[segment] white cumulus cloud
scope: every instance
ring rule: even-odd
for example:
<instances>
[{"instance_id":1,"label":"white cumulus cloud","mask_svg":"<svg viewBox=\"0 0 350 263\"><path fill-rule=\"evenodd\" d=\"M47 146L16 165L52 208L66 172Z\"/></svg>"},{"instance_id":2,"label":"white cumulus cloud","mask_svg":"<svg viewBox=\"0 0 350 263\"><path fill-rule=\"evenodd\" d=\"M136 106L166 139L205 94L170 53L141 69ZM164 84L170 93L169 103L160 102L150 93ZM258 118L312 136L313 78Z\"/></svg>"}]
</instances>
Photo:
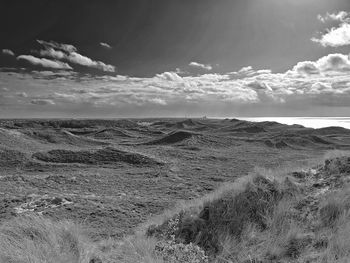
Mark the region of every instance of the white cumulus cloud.
<instances>
[{"instance_id":1,"label":"white cumulus cloud","mask_svg":"<svg viewBox=\"0 0 350 263\"><path fill-rule=\"evenodd\" d=\"M6 55L13 56L16 54L11 50L9 49L2 49L2 53Z\"/></svg>"},{"instance_id":2,"label":"white cumulus cloud","mask_svg":"<svg viewBox=\"0 0 350 263\"><path fill-rule=\"evenodd\" d=\"M325 15L318 15L318 19L323 23L324 23L330 20L333 21L337 21L344 22L349 21L349 17L350 13L343 11L341 11L337 13L328 13Z\"/></svg>"},{"instance_id":3,"label":"white cumulus cloud","mask_svg":"<svg viewBox=\"0 0 350 263\"><path fill-rule=\"evenodd\" d=\"M61 69L72 69L68 64L60 61L47 59L45 58L38 58L31 55L21 55L16 58L19 60L24 60L34 65L36 65L41 66L46 68Z\"/></svg>"},{"instance_id":4,"label":"white cumulus cloud","mask_svg":"<svg viewBox=\"0 0 350 263\"><path fill-rule=\"evenodd\" d=\"M306 61L300 62L294 66L290 73L296 73L302 75L307 75L322 74L324 75L337 73L335 74L349 74L350 70L350 59L348 55L341 54L335 53L337 54L330 54L321 58L316 61Z\"/></svg>"},{"instance_id":5,"label":"white cumulus cloud","mask_svg":"<svg viewBox=\"0 0 350 263\"><path fill-rule=\"evenodd\" d=\"M210 71L211 70L214 68L209 64L203 64L196 62L192 62L188 64L190 65L188 66L190 66L194 67L199 68Z\"/></svg>"},{"instance_id":6,"label":"white cumulus cloud","mask_svg":"<svg viewBox=\"0 0 350 263\"><path fill-rule=\"evenodd\" d=\"M105 47L103 48L111 49L112 48L109 44L102 42L100 42L100 46Z\"/></svg>"},{"instance_id":7,"label":"white cumulus cloud","mask_svg":"<svg viewBox=\"0 0 350 263\"><path fill-rule=\"evenodd\" d=\"M31 99L31 104L40 105L55 105L55 102L53 100L47 99L33 99L32 101Z\"/></svg>"},{"instance_id":8,"label":"white cumulus cloud","mask_svg":"<svg viewBox=\"0 0 350 263\"><path fill-rule=\"evenodd\" d=\"M319 15L318 18L320 21L324 23L329 20L339 22L337 26L329 29L319 37L314 37L311 39L312 41L320 44L325 47L329 46L332 47L337 47L350 45L350 13L343 11L337 13L331 13L333 14L328 13L324 16Z\"/></svg>"},{"instance_id":9,"label":"white cumulus cloud","mask_svg":"<svg viewBox=\"0 0 350 263\"><path fill-rule=\"evenodd\" d=\"M49 42L41 40L36 40L46 48L44 50L40 50L39 53L42 56L53 58L84 66L98 69L107 72L115 72L115 66L104 63L100 61L96 61L86 56L80 54L75 46L68 44L63 44L51 41Z\"/></svg>"},{"instance_id":10,"label":"white cumulus cloud","mask_svg":"<svg viewBox=\"0 0 350 263\"><path fill-rule=\"evenodd\" d=\"M308 115L317 114L320 108L327 109L328 114L347 114L350 109L350 59L348 55L338 53L328 55L314 61L301 61L289 70L281 73L274 73L269 70L256 70L251 67L245 67L237 72L181 76L174 72L164 72L150 77L106 76L79 76L78 82L75 75L63 78L55 73L49 73L50 79L44 74L0 72L0 86L5 86L11 84L11 90L6 91L6 96L11 96L18 99L18 103L13 105L14 109L27 105L56 105L46 109L72 114L78 110L84 114L95 113L99 111L113 115L117 109L119 114L139 116L156 114L172 116L177 113L195 113L220 116L236 113L256 115L274 113L303 114ZM21 93L25 91L27 96Z\"/></svg>"},{"instance_id":11,"label":"white cumulus cloud","mask_svg":"<svg viewBox=\"0 0 350 263\"><path fill-rule=\"evenodd\" d=\"M350 45L350 24L346 23L342 23L339 27L332 28L332 29L323 35L319 38L312 38L312 41L316 42L326 47L326 46L337 47L343 46Z\"/></svg>"}]
</instances>

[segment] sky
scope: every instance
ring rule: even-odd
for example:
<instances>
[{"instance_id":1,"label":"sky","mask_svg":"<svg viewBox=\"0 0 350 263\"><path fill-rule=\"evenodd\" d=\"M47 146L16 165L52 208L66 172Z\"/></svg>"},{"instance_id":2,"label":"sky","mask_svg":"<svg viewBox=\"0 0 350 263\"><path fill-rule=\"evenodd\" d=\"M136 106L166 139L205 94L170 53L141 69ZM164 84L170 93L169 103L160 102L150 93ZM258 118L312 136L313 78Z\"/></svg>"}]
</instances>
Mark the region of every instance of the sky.
<instances>
[{"instance_id":1,"label":"sky","mask_svg":"<svg viewBox=\"0 0 350 263\"><path fill-rule=\"evenodd\" d=\"M48 117L61 118L178 117L191 117L210 116L221 117L240 116L244 117L289 116L350 116L350 0L150 0L71 0L4 0L1 5L0 16L0 118L33 118Z\"/></svg>"}]
</instances>

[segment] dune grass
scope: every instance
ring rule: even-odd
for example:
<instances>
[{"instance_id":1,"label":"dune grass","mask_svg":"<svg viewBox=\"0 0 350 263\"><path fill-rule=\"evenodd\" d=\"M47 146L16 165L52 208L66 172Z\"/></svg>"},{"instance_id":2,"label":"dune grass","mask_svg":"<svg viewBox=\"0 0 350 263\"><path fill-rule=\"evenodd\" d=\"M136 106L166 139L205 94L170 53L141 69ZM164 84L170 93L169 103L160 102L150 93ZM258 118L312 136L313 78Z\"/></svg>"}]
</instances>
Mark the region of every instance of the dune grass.
<instances>
[{"instance_id":1,"label":"dune grass","mask_svg":"<svg viewBox=\"0 0 350 263\"><path fill-rule=\"evenodd\" d=\"M307 177L314 178L318 171L302 167L293 166L277 170L258 168L249 175L241 178L232 183L227 183L212 193L195 200L181 203L174 209L168 211L142 225L134 235L120 240L109 239L93 243L86 237L82 228L69 221L55 221L36 215L20 216L0 226L0 263L144 263L206 263L210 262L217 263L286 262L346 263L350 257L350 184L338 185L333 189L326 187L327 191L316 197L312 189L313 181L307 186L301 184L308 178L290 177L291 172L301 170ZM324 174L323 180L336 180L348 173L348 158L342 158L326 162L319 170ZM337 158L344 155L343 151L327 155ZM308 213L304 216L305 208Z\"/></svg>"},{"instance_id":2,"label":"dune grass","mask_svg":"<svg viewBox=\"0 0 350 263\"><path fill-rule=\"evenodd\" d=\"M204 250L211 262L243 262L257 262L261 259L268 260L272 262L303 262L302 260L319 263L332 262L345 262L350 256L350 244L349 240L350 220L349 212L350 204L349 186L342 184L340 178L348 172L349 164L347 158L339 158L347 155L342 151L335 151L327 154L322 161L326 161L324 166L318 165L318 169L307 169L304 165L300 167L291 166L278 170L264 169L258 168L250 175L220 188L216 191L198 200L192 201L177 208L176 213L169 212L156 220L154 225L149 224L147 234L160 239L167 239L171 236L175 236L175 241L186 244L194 243ZM320 172L324 173L324 180L332 179L328 182L332 185L334 180L339 182L333 190L326 186L318 197L313 197L312 182L307 187L290 176L292 171L299 171L311 178ZM176 219L180 223L175 227L170 223ZM306 208L298 207L305 201ZM336 159L327 161L330 155ZM304 209L309 210L306 215Z\"/></svg>"},{"instance_id":3,"label":"dune grass","mask_svg":"<svg viewBox=\"0 0 350 263\"><path fill-rule=\"evenodd\" d=\"M94 250L92 244L85 236L81 228L75 224L67 221L56 222L37 215L27 215L18 217L0 226L0 262L3 263L89 263L93 256Z\"/></svg>"}]
</instances>

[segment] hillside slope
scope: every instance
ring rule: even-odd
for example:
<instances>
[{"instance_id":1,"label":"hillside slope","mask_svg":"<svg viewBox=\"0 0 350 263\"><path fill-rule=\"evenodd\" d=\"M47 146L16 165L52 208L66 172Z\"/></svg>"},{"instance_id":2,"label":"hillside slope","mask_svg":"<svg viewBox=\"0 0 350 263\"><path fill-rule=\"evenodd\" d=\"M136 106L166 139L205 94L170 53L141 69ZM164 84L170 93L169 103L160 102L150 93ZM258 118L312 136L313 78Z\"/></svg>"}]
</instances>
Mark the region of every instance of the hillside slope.
<instances>
[{"instance_id":1,"label":"hillside slope","mask_svg":"<svg viewBox=\"0 0 350 263\"><path fill-rule=\"evenodd\" d=\"M199 199L189 202L175 210L166 212L157 220L153 219L134 235L123 239L115 240L111 239L94 242L86 236L86 231L82 231L82 227L66 221L54 221L29 213L19 216L14 220L3 223L0 227L0 244L7 250L0 250L0 262L57 262L63 259L70 263L108 263L112 262L129 263L209 263L225 263L229 262L246 263L288 263L311 262L320 263L326 262L335 263L349 262L350 252L350 157L344 156L326 160L323 164L304 170L288 172L260 170L231 184L227 184L214 192Z\"/></svg>"}]
</instances>

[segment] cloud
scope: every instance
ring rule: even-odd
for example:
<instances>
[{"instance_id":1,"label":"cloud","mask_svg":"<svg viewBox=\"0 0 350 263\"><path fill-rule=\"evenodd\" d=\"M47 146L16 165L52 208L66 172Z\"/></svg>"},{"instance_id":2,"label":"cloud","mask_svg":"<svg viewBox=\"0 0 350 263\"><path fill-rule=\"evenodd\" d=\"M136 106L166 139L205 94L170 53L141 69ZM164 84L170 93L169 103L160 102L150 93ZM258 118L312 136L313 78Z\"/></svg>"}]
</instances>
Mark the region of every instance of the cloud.
<instances>
[{"instance_id":1,"label":"cloud","mask_svg":"<svg viewBox=\"0 0 350 263\"><path fill-rule=\"evenodd\" d=\"M256 70L252 68L254 67L248 66L241 68L240 70L236 72L231 72L227 74L231 77L229 78L233 79L244 78L258 75L265 74L270 74L271 72L271 70L263 69L265 70Z\"/></svg>"},{"instance_id":2,"label":"cloud","mask_svg":"<svg viewBox=\"0 0 350 263\"><path fill-rule=\"evenodd\" d=\"M102 42L100 42L100 46L102 46L104 48L108 49L112 49L112 48L109 44Z\"/></svg>"},{"instance_id":3,"label":"cloud","mask_svg":"<svg viewBox=\"0 0 350 263\"><path fill-rule=\"evenodd\" d=\"M350 24L346 23L342 23L339 27L333 28L319 38L313 38L311 39L312 41L320 44L325 47L329 46L332 47L338 47L343 46L350 45Z\"/></svg>"},{"instance_id":4,"label":"cloud","mask_svg":"<svg viewBox=\"0 0 350 263\"><path fill-rule=\"evenodd\" d=\"M281 73L274 73L269 70L256 70L251 67L245 67L236 72L220 74L209 74L180 76L175 72L164 72L151 77L108 76L108 75L95 77L90 75L79 75L59 76L50 71L45 74L32 73L0 72L0 86L6 86L11 85L11 89L6 92L6 96L12 96L14 101L24 89L28 97L13 104L14 109L34 104L43 105L56 105L46 109L73 114L94 114L101 113L100 116L112 116L117 108L118 114L128 116L162 115L179 116L175 114L186 114L215 115L220 116L233 114L266 115L273 113L284 114L309 115L318 114L320 109L327 109L327 114L347 115L350 109L350 60L348 55L342 54L330 54L314 61L301 61L289 70Z\"/></svg>"},{"instance_id":5,"label":"cloud","mask_svg":"<svg viewBox=\"0 0 350 263\"><path fill-rule=\"evenodd\" d=\"M69 61L80 65L94 68L107 72L115 72L115 67L111 65L106 64L100 61L95 61L91 59L76 52L72 52L65 58Z\"/></svg>"},{"instance_id":6,"label":"cloud","mask_svg":"<svg viewBox=\"0 0 350 263\"><path fill-rule=\"evenodd\" d=\"M47 105L55 105L55 102L53 100L47 99L33 99L32 101L31 99L31 104L40 105L42 106Z\"/></svg>"},{"instance_id":7,"label":"cloud","mask_svg":"<svg viewBox=\"0 0 350 263\"><path fill-rule=\"evenodd\" d=\"M304 62L300 62L296 65L294 67L292 71L302 75L304 75L319 74L320 72L316 63L311 61L302 61Z\"/></svg>"},{"instance_id":8,"label":"cloud","mask_svg":"<svg viewBox=\"0 0 350 263\"><path fill-rule=\"evenodd\" d=\"M66 58L66 54L64 52L57 50L54 49L50 47L48 47L44 50L40 50L39 53L40 55L45 57L49 57L61 60L61 59L65 59Z\"/></svg>"},{"instance_id":9,"label":"cloud","mask_svg":"<svg viewBox=\"0 0 350 263\"><path fill-rule=\"evenodd\" d=\"M173 72L163 72L165 73L157 74L157 76L158 78L169 81L182 81L182 77L180 77L177 73Z\"/></svg>"},{"instance_id":10,"label":"cloud","mask_svg":"<svg viewBox=\"0 0 350 263\"><path fill-rule=\"evenodd\" d=\"M323 16L324 15L318 15L317 19L318 18L322 23L324 23L330 20L332 21L336 21L345 22L349 21L349 17L350 13L343 11L341 11L337 13L327 13L327 14Z\"/></svg>"},{"instance_id":11,"label":"cloud","mask_svg":"<svg viewBox=\"0 0 350 263\"><path fill-rule=\"evenodd\" d=\"M211 70L214 68L210 65L208 64L203 64L196 62L192 62L188 65L194 67L199 68L210 71Z\"/></svg>"},{"instance_id":12,"label":"cloud","mask_svg":"<svg viewBox=\"0 0 350 263\"><path fill-rule=\"evenodd\" d=\"M16 58L19 60L25 60L31 64L41 66L46 68L61 69L72 69L68 64L60 61L47 59L45 58L38 58L31 55L21 55Z\"/></svg>"},{"instance_id":13,"label":"cloud","mask_svg":"<svg viewBox=\"0 0 350 263\"><path fill-rule=\"evenodd\" d=\"M52 41L37 40L38 43L48 48L52 47L50 48L58 49L64 51L68 53L75 52L77 52L77 48L74 46L70 44L63 44Z\"/></svg>"},{"instance_id":14,"label":"cloud","mask_svg":"<svg viewBox=\"0 0 350 263\"><path fill-rule=\"evenodd\" d=\"M329 20L339 22L338 26L329 29L319 37L314 37L311 39L312 41L320 44L325 47L329 46L332 47L337 47L350 45L350 13L343 11L337 13L331 13L333 14L328 13L324 16L319 15L318 18L320 21L324 23Z\"/></svg>"},{"instance_id":15,"label":"cloud","mask_svg":"<svg viewBox=\"0 0 350 263\"><path fill-rule=\"evenodd\" d=\"M2 49L2 53L6 55L15 56L15 53L12 51L8 49Z\"/></svg>"},{"instance_id":16,"label":"cloud","mask_svg":"<svg viewBox=\"0 0 350 263\"><path fill-rule=\"evenodd\" d=\"M16 94L18 97L27 98L28 96L26 92L17 92Z\"/></svg>"},{"instance_id":17,"label":"cloud","mask_svg":"<svg viewBox=\"0 0 350 263\"><path fill-rule=\"evenodd\" d=\"M312 84L310 88L311 89L308 89L307 93L312 94L332 93L336 92L333 88L331 83L327 83L317 82L313 84Z\"/></svg>"},{"instance_id":18,"label":"cloud","mask_svg":"<svg viewBox=\"0 0 350 263\"><path fill-rule=\"evenodd\" d=\"M94 68L107 72L115 72L115 66L106 64L100 61L95 61L88 57L78 53L78 49L75 46L67 44L62 44L54 42L49 42L41 40L36 40L46 48L39 51L39 55L65 61L83 66Z\"/></svg>"},{"instance_id":19,"label":"cloud","mask_svg":"<svg viewBox=\"0 0 350 263\"><path fill-rule=\"evenodd\" d=\"M306 61L300 62L296 65L295 65L290 73L296 73L302 75L308 75L331 74L338 73L338 74L342 73L349 74L350 70L350 59L348 55L340 54L330 54L323 57L316 61Z\"/></svg>"}]
</instances>

